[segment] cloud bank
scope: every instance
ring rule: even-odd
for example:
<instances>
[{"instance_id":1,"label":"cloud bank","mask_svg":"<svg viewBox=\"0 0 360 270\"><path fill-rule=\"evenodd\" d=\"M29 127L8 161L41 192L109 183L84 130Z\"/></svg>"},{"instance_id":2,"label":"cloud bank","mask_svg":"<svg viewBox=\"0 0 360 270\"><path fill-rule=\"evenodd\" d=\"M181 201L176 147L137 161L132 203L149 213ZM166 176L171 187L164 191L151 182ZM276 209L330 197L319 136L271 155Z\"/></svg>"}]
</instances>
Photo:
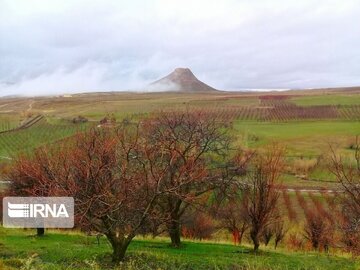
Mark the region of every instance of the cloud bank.
<instances>
[{"instance_id":1,"label":"cloud bank","mask_svg":"<svg viewBox=\"0 0 360 270\"><path fill-rule=\"evenodd\" d=\"M131 1L119 0L74 0L70 1L56 0L0 0L0 96L17 94L34 95L96 91L114 91L144 89L145 85L168 74L176 67L189 67L199 79L216 88L230 90L257 88L308 88L349 86L360 85L360 29L359 25L360 11L360 2L356 0L251 1L247 0L204 1L136 0Z\"/></svg>"}]
</instances>

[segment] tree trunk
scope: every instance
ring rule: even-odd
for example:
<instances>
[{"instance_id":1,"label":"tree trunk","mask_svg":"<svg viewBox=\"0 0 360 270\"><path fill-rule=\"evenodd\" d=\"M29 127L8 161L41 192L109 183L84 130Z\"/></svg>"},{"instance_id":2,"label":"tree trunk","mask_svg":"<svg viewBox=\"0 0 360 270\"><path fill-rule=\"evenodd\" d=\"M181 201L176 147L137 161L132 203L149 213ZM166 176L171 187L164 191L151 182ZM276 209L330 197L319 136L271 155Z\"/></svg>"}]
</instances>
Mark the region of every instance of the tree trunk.
<instances>
[{"instance_id":1,"label":"tree trunk","mask_svg":"<svg viewBox=\"0 0 360 270\"><path fill-rule=\"evenodd\" d=\"M232 231L233 241L235 246L240 243L239 238L240 238L239 231L237 228L234 228Z\"/></svg>"},{"instance_id":2,"label":"tree trunk","mask_svg":"<svg viewBox=\"0 0 360 270\"><path fill-rule=\"evenodd\" d=\"M180 229L180 225L179 220L173 220L169 223L168 228L169 235L171 239L171 244L172 246L177 248L180 247L181 243L180 235L181 235Z\"/></svg>"},{"instance_id":3,"label":"tree trunk","mask_svg":"<svg viewBox=\"0 0 360 270\"><path fill-rule=\"evenodd\" d=\"M319 241L315 240L313 240L312 243L313 249L317 250L319 247Z\"/></svg>"},{"instance_id":4,"label":"tree trunk","mask_svg":"<svg viewBox=\"0 0 360 270\"><path fill-rule=\"evenodd\" d=\"M108 234L106 235L111 245L113 250L112 259L113 263L117 264L121 262L125 258L125 254L127 250L130 240L126 238L123 237L125 236L118 236L114 234Z\"/></svg>"},{"instance_id":5,"label":"tree trunk","mask_svg":"<svg viewBox=\"0 0 360 270\"><path fill-rule=\"evenodd\" d=\"M242 242L242 240L244 233L244 231L240 231L238 240L239 246Z\"/></svg>"},{"instance_id":6,"label":"tree trunk","mask_svg":"<svg viewBox=\"0 0 360 270\"><path fill-rule=\"evenodd\" d=\"M256 238L253 240L254 244L254 252L257 252L259 248L259 242L258 238Z\"/></svg>"},{"instance_id":7,"label":"tree trunk","mask_svg":"<svg viewBox=\"0 0 360 270\"><path fill-rule=\"evenodd\" d=\"M250 236L253 242L254 246L254 252L257 252L259 248L259 237L257 232L255 231L251 231L250 234Z\"/></svg>"},{"instance_id":8,"label":"tree trunk","mask_svg":"<svg viewBox=\"0 0 360 270\"><path fill-rule=\"evenodd\" d=\"M279 241L279 240L275 240L275 244L274 247L276 251Z\"/></svg>"},{"instance_id":9,"label":"tree trunk","mask_svg":"<svg viewBox=\"0 0 360 270\"><path fill-rule=\"evenodd\" d=\"M181 235L180 224L180 218L184 212L186 208L186 207L181 210L182 200L178 199L170 203L170 208L169 206L171 220L167 223L167 227L169 235L171 239L171 245L176 248L179 248L181 244L181 238L180 240Z\"/></svg>"},{"instance_id":10,"label":"tree trunk","mask_svg":"<svg viewBox=\"0 0 360 270\"><path fill-rule=\"evenodd\" d=\"M45 230L44 228L37 228L37 236L44 236Z\"/></svg>"},{"instance_id":11,"label":"tree trunk","mask_svg":"<svg viewBox=\"0 0 360 270\"><path fill-rule=\"evenodd\" d=\"M113 249L112 260L115 264L117 264L121 262L125 258L125 254L128 246L128 244L122 243L114 243L116 244L112 244Z\"/></svg>"}]
</instances>

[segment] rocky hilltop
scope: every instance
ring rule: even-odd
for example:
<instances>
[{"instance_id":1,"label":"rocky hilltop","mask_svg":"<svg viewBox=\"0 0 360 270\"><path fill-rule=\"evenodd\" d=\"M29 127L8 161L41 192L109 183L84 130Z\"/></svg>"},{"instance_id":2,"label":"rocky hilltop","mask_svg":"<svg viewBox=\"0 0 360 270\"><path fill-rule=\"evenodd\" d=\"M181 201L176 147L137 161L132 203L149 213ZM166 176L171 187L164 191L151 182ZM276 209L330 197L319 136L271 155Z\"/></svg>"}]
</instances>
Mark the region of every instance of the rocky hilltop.
<instances>
[{"instance_id":1,"label":"rocky hilltop","mask_svg":"<svg viewBox=\"0 0 360 270\"><path fill-rule=\"evenodd\" d=\"M169 91L190 92L213 92L218 90L208 85L196 78L196 77L189 68L176 68L174 71L165 77L158 80L152 83L150 87L155 90Z\"/></svg>"}]
</instances>

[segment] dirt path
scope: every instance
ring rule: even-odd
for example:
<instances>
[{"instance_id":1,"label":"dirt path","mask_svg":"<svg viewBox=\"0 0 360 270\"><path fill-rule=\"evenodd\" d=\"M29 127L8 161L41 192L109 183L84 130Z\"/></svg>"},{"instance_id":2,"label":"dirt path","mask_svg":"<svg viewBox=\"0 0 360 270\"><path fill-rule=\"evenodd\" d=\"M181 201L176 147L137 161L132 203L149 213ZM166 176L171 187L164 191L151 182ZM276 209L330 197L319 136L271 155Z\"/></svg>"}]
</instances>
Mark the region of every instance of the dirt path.
<instances>
[{"instance_id":1,"label":"dirt path","mask_svg":"<svg viewBox=\"0 0 360 270\"><path fill-rule=\"evenodd\" d=\"M330 189L319 189L313 188L315 189L298 188L300 189L292 188L286 188L285 190L289 192L295 192L297 191L303 193L335 193L344 192L340 190Z\"/></svg>"},{"instance_id":2,"label":"dirt path","mask_svg":"<svg viewBox=\"0 0 360 270\"><path fill-rule=\"evenodd\" d=\"M0 159L3 159L12 160L12 158L5 156L0 156Z\"/></svg>"},{"instance_id":3,"label":"dirt path","mask_svg":"<svg viewBox=\"0 0 360 270\"><path fill-rule=\"evenodd\" d=\"M33 104L36 102L33 100L31 100L29 104L29 106L27 110L27 112L30 112L32 110Z\"/></svg>"}]
</instances>

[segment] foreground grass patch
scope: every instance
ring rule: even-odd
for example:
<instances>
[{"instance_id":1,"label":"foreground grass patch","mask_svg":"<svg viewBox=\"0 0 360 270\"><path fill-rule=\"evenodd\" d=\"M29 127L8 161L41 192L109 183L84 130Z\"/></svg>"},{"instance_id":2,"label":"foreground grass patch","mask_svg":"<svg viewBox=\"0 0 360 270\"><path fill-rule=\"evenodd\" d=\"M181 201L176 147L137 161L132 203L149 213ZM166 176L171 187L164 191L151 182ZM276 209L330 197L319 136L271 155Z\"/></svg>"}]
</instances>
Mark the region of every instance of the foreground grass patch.
<instances>
[{"instance_id":1,"label":"foreground grass patch","mask_svg":"<svg viewBox=\"0 0 360 270\"><path fill-rule=\"evenodd\" d=\"M282 251L263 251L256 255L247 247L237 247L227 244L204 243L185 241L183 247L179 249L170 248L167 240L158 239L152 240L139 238L133 241L128 250L126 262L116 269L337 269L357 269L358 263L348 258L312 253L290 253ZM22 230L0 228L0 269L112 269L111 260L111 249L105 238L101 238L99 246L95 238L76 233L68 233L55 231L47 232L45 237L39 238L34 236L34 231L30 230L26 231Z\"/></svg>"}]
</instances>

